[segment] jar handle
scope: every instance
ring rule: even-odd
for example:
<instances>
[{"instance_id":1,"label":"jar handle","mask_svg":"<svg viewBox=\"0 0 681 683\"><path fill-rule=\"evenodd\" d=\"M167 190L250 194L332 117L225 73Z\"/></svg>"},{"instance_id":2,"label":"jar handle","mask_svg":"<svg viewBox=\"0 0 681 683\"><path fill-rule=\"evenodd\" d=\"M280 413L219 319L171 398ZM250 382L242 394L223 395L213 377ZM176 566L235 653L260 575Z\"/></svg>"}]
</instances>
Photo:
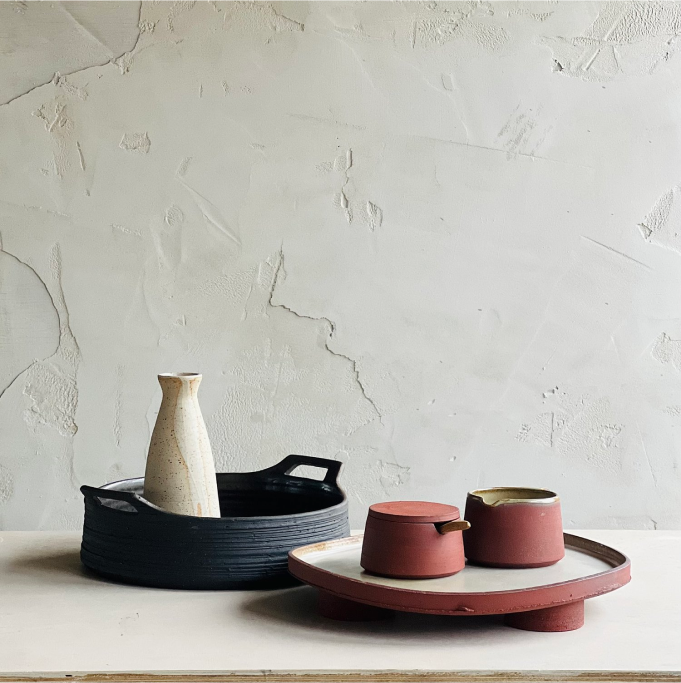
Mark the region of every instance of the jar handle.
<instances>
[{"instance_id":1,"label":"jar handle","mask_svg":"<svg viewBox=\"0 0 681 683\"><path fill-rule=\"evenodd\" d=\"M447 522L441 523L435 525L437 530L440 534L444 534L456 531L464 531L470 528L471 526L469 522L465 520L455 520Z\"/></svg>"}]
</instances>

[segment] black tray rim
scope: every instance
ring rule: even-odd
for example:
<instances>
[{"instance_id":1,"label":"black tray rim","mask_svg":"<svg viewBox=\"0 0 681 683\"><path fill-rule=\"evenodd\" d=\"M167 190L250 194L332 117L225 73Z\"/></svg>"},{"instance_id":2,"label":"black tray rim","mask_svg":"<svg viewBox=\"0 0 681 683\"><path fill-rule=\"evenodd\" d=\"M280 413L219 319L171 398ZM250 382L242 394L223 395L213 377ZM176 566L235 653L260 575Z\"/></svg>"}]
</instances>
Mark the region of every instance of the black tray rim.
<instances>
[{"instance_id":1,"label":"black tray rim","mask_svg":"<svg viewBox=\"0 0 681 683\"><path fill-rule=\"evenodd\" d=\"M134 506L139 505L148 511L172 518L177 518L205 526L212 526L229 522L254 523L261 521L310 518L331 515L332 511L341 513L348 508L348 499L344 490L338 485L337 478L344 463L339 461L311 456L291 454L275 465L258 471L230 473L216 473L216 476L227 476L235 479L248 478L271 482L292 480L307 486L316 486L333 490L341 495L341 501L333 505L306 512L280 515L236 516L213 518L179 514L160 508L138 494L124 488L125 484L131 487L133 482L144 482L144 477L124 479L108 483L98 487L84 485L79 488L87 501L88 497L105 498L112 493L119 494L108 498L127 502ZM299 465L305 465L327 469L327 476L322 480L312 479L288 474ZM107 510L107 514L131 514L100 503L100 507Z\"/></svg>"}]
</instances>

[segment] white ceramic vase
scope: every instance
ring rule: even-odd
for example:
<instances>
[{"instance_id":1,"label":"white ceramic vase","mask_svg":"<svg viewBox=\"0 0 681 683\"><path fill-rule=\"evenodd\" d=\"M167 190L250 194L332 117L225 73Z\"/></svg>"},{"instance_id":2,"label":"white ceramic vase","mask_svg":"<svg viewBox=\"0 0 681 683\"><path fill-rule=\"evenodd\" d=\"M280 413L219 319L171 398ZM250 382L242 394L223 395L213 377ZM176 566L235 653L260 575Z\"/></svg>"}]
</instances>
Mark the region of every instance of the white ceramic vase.
<instances>
[{"instance_id":1,"label":"white ceramic vase","mask_svg":"<svg viewBox=\"0 0 681 683\"><path fill-rule=\"evenodd\" d=\"M148 501L169 512L202 517L221 517L214 462L207 432L198 401L197 394L202 375L193 373L159 374L158 379L164 394L152 436L147 459L144 489L144 496Z\"/></svg>"}]
</instances>

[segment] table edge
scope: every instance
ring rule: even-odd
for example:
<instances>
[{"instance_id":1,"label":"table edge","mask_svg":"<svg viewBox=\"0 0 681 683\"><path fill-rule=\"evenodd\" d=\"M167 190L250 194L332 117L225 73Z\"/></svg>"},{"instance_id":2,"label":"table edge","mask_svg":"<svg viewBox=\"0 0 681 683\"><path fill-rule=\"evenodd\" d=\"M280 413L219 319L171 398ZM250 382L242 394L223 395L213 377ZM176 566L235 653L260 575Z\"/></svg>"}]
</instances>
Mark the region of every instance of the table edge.
<instances>
[{"instance_id":1,"label":"table edge","mask_svg":"<svg viewBox=\"0 0 681 683\"><path fill-rule=\"evenodd\" d=\"M484 671L476 670L440 671L412 670L344 670L331 671L301 670L264 670L260 671L214 671L206 672L178 671L140 672L131 671L111 672L4 672L0 673L0 683L188 683L403 683L664 683L681 683L681 671L653 671L599 670L583 671L561 670L546 671L530 670Z\"/></svg>"}]
</instances>

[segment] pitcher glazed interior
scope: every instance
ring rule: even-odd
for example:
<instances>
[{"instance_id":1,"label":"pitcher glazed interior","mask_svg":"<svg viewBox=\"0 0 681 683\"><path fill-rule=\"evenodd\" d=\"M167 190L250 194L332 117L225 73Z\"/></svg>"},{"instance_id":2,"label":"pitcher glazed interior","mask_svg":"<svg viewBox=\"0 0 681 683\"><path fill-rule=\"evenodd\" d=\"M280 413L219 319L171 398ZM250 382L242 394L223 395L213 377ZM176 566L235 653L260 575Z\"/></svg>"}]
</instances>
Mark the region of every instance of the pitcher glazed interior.
<instances>
[{"instance_id":1,"label":"pitcher glazed interior","mask_svg":"<svg viewBox=\"0 0 681 683\"><path fill-rule=\"evenodd\" d=\"M480 489L472 491L468 495L480 498L484 503L493 507L503 504L510 503L521 503L550 504L559 500L556 493L547 489L535 488L511 487L493 487L495 488Z\"/></svg>"}]
</instances>

